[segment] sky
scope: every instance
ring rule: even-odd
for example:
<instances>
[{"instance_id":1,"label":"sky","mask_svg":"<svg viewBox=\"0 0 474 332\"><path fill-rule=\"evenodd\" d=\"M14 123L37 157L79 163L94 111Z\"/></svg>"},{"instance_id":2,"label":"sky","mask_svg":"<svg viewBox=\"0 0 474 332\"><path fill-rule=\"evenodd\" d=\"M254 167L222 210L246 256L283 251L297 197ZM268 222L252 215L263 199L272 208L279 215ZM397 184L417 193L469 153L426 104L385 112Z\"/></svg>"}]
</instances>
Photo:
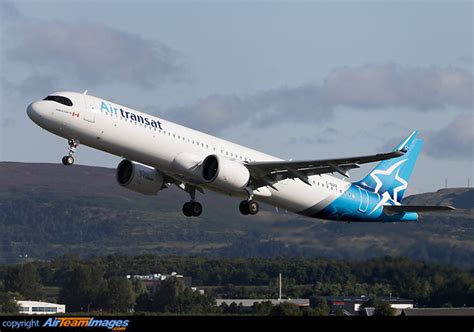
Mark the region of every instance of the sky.
<instances>
[{"instance_id":1,"label":"sky","mask_svg":"<svg viewBox=\"0 0 474 332\"><path fill-rule=\"evenodd\" d=\"M387 152L412 131L418 129L425 143L410 182L408 193L433 191L444 187L447 178L449 188L466 186L469 177L474 183L473 40L473 1L465 1L189 1L0 1L0 161L59 162L68 149L66 140L48 133L30 121L25 112L27 105L55 91L81 91L158 116L285 159L321 159ZM75 160L79 164L116 167L121 158L80 145ZM351 180L360 180L375 164L351 172Z\"/></svg>"}]
</instances>

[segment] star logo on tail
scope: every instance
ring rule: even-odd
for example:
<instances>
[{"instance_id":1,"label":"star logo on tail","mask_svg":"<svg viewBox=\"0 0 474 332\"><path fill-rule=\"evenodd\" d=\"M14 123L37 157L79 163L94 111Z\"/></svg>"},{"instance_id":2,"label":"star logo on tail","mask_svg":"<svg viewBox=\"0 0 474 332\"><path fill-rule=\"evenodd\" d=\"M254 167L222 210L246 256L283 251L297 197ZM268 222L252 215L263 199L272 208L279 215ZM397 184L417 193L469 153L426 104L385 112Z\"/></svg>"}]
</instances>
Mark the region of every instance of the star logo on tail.
<instances>
[{"instance_id":1,"label":"star logo on tail","mask_svg":"<svg viewBox=\"0 0 474 332\"><path fill-rule=\"evenodd\" d=\"M369 214L369 215L376 211L380 207L384 205L389 201L393 201L396 205L401 205L398 201L398 193L405 190L407 188L408 182L399 176L400 169L402 164L407 161L407 158L396 163L391 166L386 170L375 170L370 174L376 184L374 192L381 195L381 200L376 206ZM397 182L400 185L396 186Z\"/></svg>"}]
</instances>

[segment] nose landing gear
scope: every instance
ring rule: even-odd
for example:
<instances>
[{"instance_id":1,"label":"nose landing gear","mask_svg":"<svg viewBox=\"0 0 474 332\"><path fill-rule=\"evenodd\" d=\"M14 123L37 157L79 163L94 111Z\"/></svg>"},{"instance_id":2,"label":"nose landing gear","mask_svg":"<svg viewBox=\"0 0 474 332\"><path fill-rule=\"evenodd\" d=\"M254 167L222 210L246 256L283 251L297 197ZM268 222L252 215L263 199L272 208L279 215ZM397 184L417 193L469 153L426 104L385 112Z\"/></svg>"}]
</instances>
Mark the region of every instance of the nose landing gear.
<instances>
[{"instance_id":1,"label":"nose landing gear","mask_svg":"<svg viewBox=\"0 0 474 332\"><path fill-rule=\"evenodd\" d=\"M74 163L74 159L73 155L75 151L75 150L79 145L79 141L74 139L69 139L68 142L69 148L69 152L67 156L63 156L62 159L62 163L67 166L71 165Z\"/></svg>"}]
</instances>

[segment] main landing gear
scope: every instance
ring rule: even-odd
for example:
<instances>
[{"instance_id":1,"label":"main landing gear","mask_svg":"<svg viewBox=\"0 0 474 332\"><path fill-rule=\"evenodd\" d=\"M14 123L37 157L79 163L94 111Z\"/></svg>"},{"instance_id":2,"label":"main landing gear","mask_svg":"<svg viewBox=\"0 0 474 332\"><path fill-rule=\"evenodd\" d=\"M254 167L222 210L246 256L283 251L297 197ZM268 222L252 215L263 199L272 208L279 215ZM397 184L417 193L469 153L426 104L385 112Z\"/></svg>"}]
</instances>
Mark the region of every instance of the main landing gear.
<instances>
[{"instance_id":1,"label":"main landing gear","mask_svg":"<svg viewBox=\"0 0 474 332\"><path fill-rule=\"evenodd\" d=\"M259 204L255 201L251 199L247 200L245 200L240 203L239 208L240 212L244 215L254 215L258 213L259 211Z\"/></svg>"},{"instance_id":2,"label":"main landing gear","mask_svg":"<svg viewBox=\"0 0 474 332\"><path fill-rule=\"evenodd\" d=\"M240 212L244 215L256 215L259 211L259 204L255 201L253 200L254 192L253 194L253 189L249 187L246 188L246 189L248 196L247 200L242 201L239 206L239 208Z\"/></svg>"},{"instance_id":3,"label":"main landing gear","mask_svg":"<svg viewBox=\"0 0 474 332\"><path fill-rule=\"evenodd\" d=\"M195 217L200 216L203 210L202 206L199 202L193 201L189 201L191 202L186 202L183 206L182 210L184 215L188 217L195 216Z\"/></svg>"},{"instance_id":4,"label":"main landing gear","mask_svg":"<svg viewBox=\"0 0 474 332\"><path fill-rule=\"evenodd\" d=\"M74 139L69 139L68 142L69 147L69 151L68 155L63 157L62 160L63 165L67 165L65 166L71 165L74 163L74 159L73 155L75 151L75 150L79 145L79 141Z\"/></svg>"},{"instance_id":5,"label":"main landing gear","mask_svg":"<svg viewBox=\"0 0 474 332\"><path fill-rule=\"evenodd\" d=\"M188 217L192 217L192 216L196 217L201 215L203 208L201 204L195 200L196 191L196 187L192 186L185 186L184 190L190 194L191 200L190 202L187 202L183 205L182 210L184 215Z\"/></svg>"}]
</instances>

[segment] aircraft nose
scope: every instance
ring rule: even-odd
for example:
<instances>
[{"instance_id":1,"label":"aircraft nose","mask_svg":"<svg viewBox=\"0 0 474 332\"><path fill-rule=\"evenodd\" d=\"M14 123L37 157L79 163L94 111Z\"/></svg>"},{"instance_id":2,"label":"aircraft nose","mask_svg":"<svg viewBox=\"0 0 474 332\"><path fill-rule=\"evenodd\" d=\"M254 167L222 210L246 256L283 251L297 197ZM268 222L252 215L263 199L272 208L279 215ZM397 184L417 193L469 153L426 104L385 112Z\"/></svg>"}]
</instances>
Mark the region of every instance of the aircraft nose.
<instances>
[{"instance_id":1,"label":"aircraft nose","mask_svg":"<svg viewBox=\"0 0 474 332\"><path fill-rule=\"evenodd\" d=\"M38 106L38 102L33 102L27 107L26 111L29 118L34 121L39 119L38 118L40 117L39 107Z\"/></svg>"}]
</instances>

